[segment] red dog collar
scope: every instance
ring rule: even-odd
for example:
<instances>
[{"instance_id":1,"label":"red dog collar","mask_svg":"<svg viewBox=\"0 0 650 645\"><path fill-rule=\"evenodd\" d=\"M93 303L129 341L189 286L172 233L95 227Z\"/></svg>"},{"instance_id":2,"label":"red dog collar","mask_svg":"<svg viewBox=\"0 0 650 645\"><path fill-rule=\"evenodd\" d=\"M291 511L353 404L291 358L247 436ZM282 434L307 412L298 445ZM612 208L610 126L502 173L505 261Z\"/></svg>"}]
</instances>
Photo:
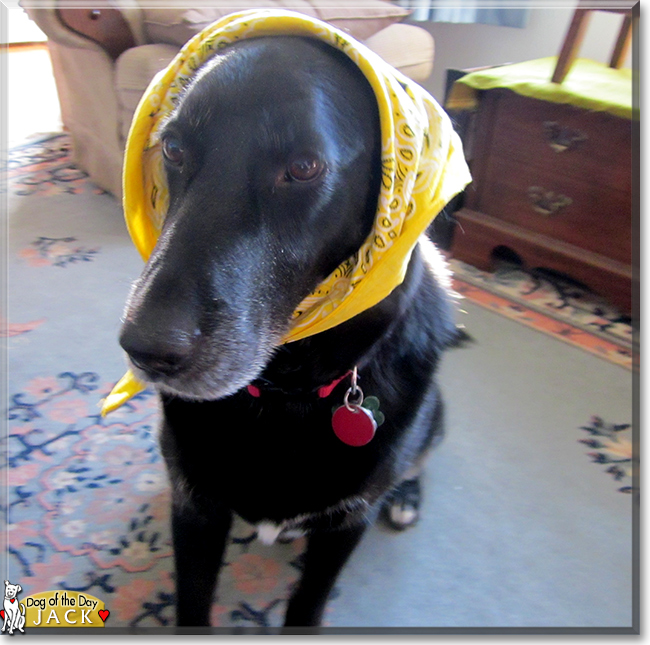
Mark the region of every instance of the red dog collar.
<instances>
[{"instance_id":1,"label":"red dog collar","mask_svg":"<svg viewBox=\"0 0 650 645\"><path fill-rule=\"evenodd\" d=\"M319 398L327 398L339 383L352 374L352 369L342 376L336 379L329 384L318 388L317 393ZM247 388L248 393L255 398L260 398L262 390L255 385L249 384Z\"/></svg>"},{"instance_id":2,"label":"red dog collar","mask_svg":"<svg viewBox=\"0 0 650 645\"><path fill-rule=\"evenodd\" d=\"M348 446L357 447L364 446L374 438L377 427L383 423L384 416L379 410L379 400L375 397L369 397L367 407L362 407L364 400L363 392L357 384L357 367L328 384L317 389L318 398L328 398L337 385L350 375L352 376L352 383L345 395L343 405L336 408L333 413L332 420L332 428L338 439ZM250 395L256 398L261 397L262 389L249 383L247 390ZM350 396L357 397L354 402L350 402ZM372 399L372 405L368 405Z\"/></svg>"}]
</instances>

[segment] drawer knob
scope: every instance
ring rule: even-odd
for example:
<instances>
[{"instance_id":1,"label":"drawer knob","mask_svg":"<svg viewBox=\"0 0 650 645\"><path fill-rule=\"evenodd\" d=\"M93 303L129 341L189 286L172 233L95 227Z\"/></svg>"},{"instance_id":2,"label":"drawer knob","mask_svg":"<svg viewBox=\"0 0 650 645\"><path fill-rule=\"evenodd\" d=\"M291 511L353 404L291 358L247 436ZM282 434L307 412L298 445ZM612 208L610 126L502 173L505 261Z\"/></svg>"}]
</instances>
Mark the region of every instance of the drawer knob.
<instances>
[{"instance_id":1,"label":"drawer knob","mask_svg":"<svg viewBox=\"0 0 650 645\"><path fill-rule=\"evenodd\" d=\"M557 194L553 192L537 186L532 186L528 188L528 196L534 211L545 216L553 215L557 213L562 209L571 204L573 200L565 195Z\"/></svg>"},{"instance_id":2,"label":"drawer knob","mask_svg":"<svg viewBox=\"0 0 650 645\"><path fill-rule=\"evenodd\" d=\"M578 130L563 126L559 123L554 121L544 121L543 128L548 144L555 152L560 153L575 148L578 143L588 139L587 135Z\"/></svg>"}]
</instances>

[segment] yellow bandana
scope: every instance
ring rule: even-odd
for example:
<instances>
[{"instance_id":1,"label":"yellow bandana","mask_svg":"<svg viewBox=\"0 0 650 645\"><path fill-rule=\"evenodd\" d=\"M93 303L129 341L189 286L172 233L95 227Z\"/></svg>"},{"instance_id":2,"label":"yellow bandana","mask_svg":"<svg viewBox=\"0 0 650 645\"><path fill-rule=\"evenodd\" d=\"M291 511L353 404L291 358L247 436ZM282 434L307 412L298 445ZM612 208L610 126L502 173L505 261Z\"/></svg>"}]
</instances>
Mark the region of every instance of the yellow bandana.
<instances>
[{"instance_id":1,"label":"yellow bandana","mask_svg":"<svg viewBox=\"0 0 650 645\"><path fill-rule=\"evenodd\" d=\"M343 263L300 303L293 315L290 329L283 342L295 341L327 330L353 317L384 299L403 281L411 254L420 236L449 200L463 189L471 179L464 157L461 143L446 114L427 92L385 62L373 52L343 32L319 20L294 12L279 10L255 10L231 14L212 24L190 40L171 63L153 79L136 109L126 147L123 178L125 218L132 240L146 262L151 254L161 231L168 206L168 196L158 133L159 125L174 108L181 94L200 66L223 47L242 39L273 35L307 36L324 41L348 55L365 75L375 93L379 110L382 141L382 180L373 230L357 253ZM106 414L145 388L129 371L118 383L104 402L102 413Z\"/></svg>"}]
</instances>

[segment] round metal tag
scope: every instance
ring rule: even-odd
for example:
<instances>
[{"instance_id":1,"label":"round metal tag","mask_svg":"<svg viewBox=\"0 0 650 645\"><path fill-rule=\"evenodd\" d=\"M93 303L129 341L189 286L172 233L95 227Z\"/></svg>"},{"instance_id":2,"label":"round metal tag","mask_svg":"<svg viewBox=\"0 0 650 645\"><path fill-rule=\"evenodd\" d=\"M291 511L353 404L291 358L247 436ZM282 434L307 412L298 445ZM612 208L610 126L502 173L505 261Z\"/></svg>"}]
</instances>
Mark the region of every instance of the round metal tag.
<instances>
[{"instance_id":1,"label":"round metal tag","mask_svg":"<svg viewBox=\"0 0 650 645\"><path fill-rule=\"evenodd\" d=\"M341 441L347 445L358 447L365 445L373 439L377 426L372 414L372 412L358 405L348 404L348 406L344 405L335 410L332 419L332 427L336 435Z\"/></svg>"}]
</instances>

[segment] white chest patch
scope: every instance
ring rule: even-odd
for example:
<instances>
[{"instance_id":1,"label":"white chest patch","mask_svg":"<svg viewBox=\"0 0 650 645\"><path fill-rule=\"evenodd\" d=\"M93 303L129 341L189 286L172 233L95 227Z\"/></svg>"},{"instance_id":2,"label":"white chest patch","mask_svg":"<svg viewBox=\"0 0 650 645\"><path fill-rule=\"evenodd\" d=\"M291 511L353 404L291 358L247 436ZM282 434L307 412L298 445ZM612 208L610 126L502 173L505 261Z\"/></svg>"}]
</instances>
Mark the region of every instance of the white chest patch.
<instances>
[{"instance_id":1,"label":"white chest patch","mask_svg":"<svg viewBox=\"0 0 650 645\"><path fill-rule=\"evenodd\" d=\"M269 520L262 521L257 526L257 537L264 545L273 545L281 534L283 539L291 540L299 538L305 535L307 531L300 525L304 522L314 517L331 515L341 510L354 511L365 508L370 508L368 502L361 496L346 498L321 512L299 515L291 519L284 520L278 524Z\"/></svg>"},{"instance_id":2,"label":"white chest patch","mask_svg":"<svg viewBox=\"0 0 650 645\"><path fill-rule=\"evenodd\" d=\"M284 522L279 525L269 521L258 523L257 528L257 537L264 545L272 545L281 534L282 539L291 540L299 538L305 535L305 532L298 527L290 528L290 522Z\"/></svg>"},{"instance_id":3,"label":"white chest patch","mask_svg":"<svg viewBox=\"0 0 650 645\"><path fill-rule=\"evenodd\" d=\"M272 545L283 530L283 524L278 525L271 522L261 522L257 527L257 537L264 545Z\"/></svg>"}]
</instances>

